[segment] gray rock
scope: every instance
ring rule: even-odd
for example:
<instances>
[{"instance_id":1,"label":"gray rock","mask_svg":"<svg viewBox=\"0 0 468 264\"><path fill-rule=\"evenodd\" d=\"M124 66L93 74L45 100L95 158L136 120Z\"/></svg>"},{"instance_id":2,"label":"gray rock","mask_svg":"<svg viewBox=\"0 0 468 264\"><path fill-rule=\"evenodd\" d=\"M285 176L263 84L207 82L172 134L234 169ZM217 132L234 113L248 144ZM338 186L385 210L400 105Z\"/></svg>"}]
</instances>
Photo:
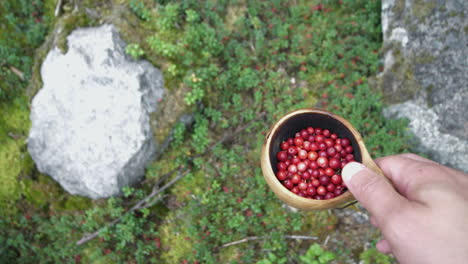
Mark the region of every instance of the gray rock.
<instances>
[{"instance_id":1,"label":"gray rock","mask_svg":"<svg viewBox=\"0 0 468 264\"><path fill-rule=\"evenodd\" d=\"M468 7L468 1L449 0L445 1L435 0L424 1L418 0L382 0L382 22L384 42L384 72L379 76L380 82L379 87L384 95L384 99L389 103L401 103L408 101L408 105L416 104L419 112L418 118L436 118L439 132L443 134L451 135L460 141L466 143L468 139L468 91L468 52L466 30L468 26L468 22L466 18ZM434 153L444 153L450 156L458 154L446 152L442 147L438 150L421 146L417 150L425 149ZM433 138L433 147L446 145L446 137ZM417 121L423 124L432 124L434 120L427 119ZM442 162L445 158L438 154L437 159ZM421 114L428 110L431 114ZM404 117L408 113L401 113ZM426 141L421 138L420 142ZM414 120L414 116L409 119Z\"/></svg>"},{"instance_id":2,"label":"gray rock","mask_svg":"<svg viewBox=\"0 0 468 264\"><path fill-rule=\"evenodd\" d=\"M446 132L468 140L468 118L465 113L468 112L468 70L468 55L466 27L468 29L468 22L466 18L468 7L468 1L450 0L446 1L396 0L383 0L382 5L382 22L385 54L384 65L384 71L381 77L383 81L381 87L388 102L399 103L409 99L432 106Z\"/></svg>"},{"instance_id":3,"label":"gray rock","mask_svg":"<svg viewBox=\"0 0 468 264\"><path fill-rule=\"evenodd\" d=\"M409 127L410 131L416 136L413 143L416 151L427 153L432 159L436 160L445 165L459 169L468 172L468 142L450 134L444 133L439 118L434 109L423 107L413 101L409 101L401 104L394 105L384 110L384 115L391 118L406 118L410 120Z\"/></svg>"},{"instance_id":4,"label":"gray rock","mask_svg":"<svg viewBox=\"0 0 468 264\"><path fill-rule=\"evenodd\" d=\"M95 28L76 29L68 38L68 52L63 54L56 48L50 51L41 68L43 87L33 99L31 113L32 126L28 140L28 149L40 172L48 174L62 185L70 193L89 197L95 199L119 194L122 187L133 184L143 177L145 168L153 159L157 149L150 123L150 114L156 110L165 92L161 72L146 61L134 61L125 55L125 45L114 26L108 25Z\"/></svg>"}]
</instances>

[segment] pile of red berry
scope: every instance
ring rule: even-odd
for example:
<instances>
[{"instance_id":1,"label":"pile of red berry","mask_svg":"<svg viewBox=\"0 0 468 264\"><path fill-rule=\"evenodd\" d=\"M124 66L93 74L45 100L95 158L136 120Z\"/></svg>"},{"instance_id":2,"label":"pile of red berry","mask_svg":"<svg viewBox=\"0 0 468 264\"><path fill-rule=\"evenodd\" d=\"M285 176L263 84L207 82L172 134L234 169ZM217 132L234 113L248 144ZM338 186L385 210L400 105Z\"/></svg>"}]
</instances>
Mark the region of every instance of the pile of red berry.
<instances>
[{"instance_id":1,"label":"pile of red berry","mask_svg":"<svg viewBox=\"0 0 468 264\"><path fill-rule=\"evenodd\" d=\"M278 170L276 176L287 189L296 194L303 197L320 200L325 199L330 199L340 195L346 191L346 187L341 176L341 169L349 162L354 161L353 148L348 138L338 138L337 134L331 132L327 129L308 127L295 134L295 138L289 138L280 144L280 150L276 156L278 160L277 167Z\"/></svg>"}]
</instances>

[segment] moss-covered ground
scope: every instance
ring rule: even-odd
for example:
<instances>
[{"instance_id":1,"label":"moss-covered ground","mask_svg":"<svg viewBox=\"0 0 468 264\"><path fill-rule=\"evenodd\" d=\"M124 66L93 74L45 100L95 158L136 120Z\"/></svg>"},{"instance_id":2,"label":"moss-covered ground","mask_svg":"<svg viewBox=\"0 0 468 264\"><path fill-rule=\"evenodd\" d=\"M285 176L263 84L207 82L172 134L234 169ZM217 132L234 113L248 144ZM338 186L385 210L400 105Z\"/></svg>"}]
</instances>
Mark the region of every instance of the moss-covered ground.
<instances>
[{"instance_id":1,"label":"moss-covered ground","mask_svg":"<svg viewBox=\"0 0 468 264\"><path fill-rule=\"evenodd\" d=\"M12 51L14 43L3 41L14 35L29 53L14 51L17 56L23 55L30 64L24 65L0 52L1 76L9 76L7 81L1 80L0 125L0 259L10 263L298 263L305 261L300 256L328 254L317 249L316 243L333 254L334 263L392 263L391 259L370 249L380 234L367 223L355 224L348 216L361 209L353 208L316 212L296 212L283 205L268 188L262 177L259 162L261 145L270 125L285 113L302 107L317 107L332 111L347 118L361 133L373 157L406 151L405 122L385 120L381 113L383 106L381 95L367 81L379 71L381 42L380 15L380 1L329 0L319 1L234 1L104 0L99 1L76 1L77 7L67 0L59 18L52 16L56 1L33 1L27 5L11 5L22 1L2 1L0 5L14 23L40 17L31 25L40 24L42 30L34 43L21 42L33 33L0 27L0 48ZM64 45L64 36L54 36L54 28L59 26L67 31L79 26L99 25L103 23L114 23L119 27L122 37L131 45L127 52L136 59L147 59L163 71L167 88L173 90L180 103L192 108L195 122L190 128L177 124L173 131L174 139L158 160L148 168L145 180L137 186L124 189L124 196L94 201L67 194L48 176L38 172L27 152L26 140L30 123L28 118L30 97L40 86L39 66L47 48L54 44ZM183 168L184 176L171 187L159 195L151 206L131 213L124 212L149 194L153 189L177 177L177 172L164 177L176 168ZM97 230L101 231L97 237L81 245L75 244L79 239ZM293 235L313 237L313 240L291 239ZM15 68L27 74L21 78ZM33 52L45 40L42 48ZM233 245L228 243L247 240Z\"/></svg>"}]
</instances>

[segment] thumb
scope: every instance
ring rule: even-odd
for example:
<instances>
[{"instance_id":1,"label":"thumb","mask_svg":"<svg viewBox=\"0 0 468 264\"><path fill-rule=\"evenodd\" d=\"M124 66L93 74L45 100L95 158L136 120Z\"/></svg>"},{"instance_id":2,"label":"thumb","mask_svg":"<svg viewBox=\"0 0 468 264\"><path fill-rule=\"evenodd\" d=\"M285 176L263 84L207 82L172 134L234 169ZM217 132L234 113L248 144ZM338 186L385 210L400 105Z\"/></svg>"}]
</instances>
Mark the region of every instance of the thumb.
<instances>
[{"instance_id":1,"label":"thumb","mask_svg":"<svg viewBox=\"0 0 468 264\"><path fill-rule=\"evenodd\" d=\"M405 200L382 175L377 174L366 167L362 164L357 162L350 162L343 168L342 175L343 180L348 188L354 196L371 214L375 216L377 220L382 219L396 210L404 204Z\"/></svg>"}]
</instances>

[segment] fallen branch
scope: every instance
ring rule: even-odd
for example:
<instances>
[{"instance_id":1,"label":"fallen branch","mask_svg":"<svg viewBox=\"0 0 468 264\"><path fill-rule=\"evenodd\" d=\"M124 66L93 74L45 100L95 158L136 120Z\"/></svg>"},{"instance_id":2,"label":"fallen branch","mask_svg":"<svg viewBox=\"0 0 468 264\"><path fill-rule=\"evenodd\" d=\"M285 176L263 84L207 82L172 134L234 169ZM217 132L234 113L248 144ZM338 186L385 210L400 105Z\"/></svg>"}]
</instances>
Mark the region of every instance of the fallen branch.
<instances>
[{"instance_id":1,"label":"fallen branch","mask_svg":"<svg viewBox=\"0 0 468 264\"><path fill-rule=\"evenodd\" d=\"M257 240L261 240L266 239L271 237L269 236L250 236L240 240L227 243L221 246L221 248L223 248L239 244L251 241ZM287 239L304 240L316 240L319 238L310 236L292 235L286 235L283 237Z\"/></svg>"},{"instance_id":2,"label":"fallen branch","mask_svg":"<svg viewBox=\"0 0 468 264\"><path fill-rule=\"evenodd\" d=\"M165 190L170 187L183 177L187 173L183 173L183 168L179 167L178 170L178 175L173 179L161 188L157 188L158 185L155 185L152 192L133 206L128 210L120 217L115 219L103 227L94 232L83 237L75 244L79 246L95 238L102 232L106 229L118 223L122 220L124 216L135 211L150 207L160 200L160 196L153 200L150 200ZM172 170L161 178L166 178L173 174L177 170Z\"/></svg>"},{"instance_id":3,"label":"fallen branch","mask_svg":"<svg viewBox=\"0 0 468 264\"><path fill-rule=\"evenodd\" d=\"M59 16L60 12L63 2L63 0L58 0L56 6L55 11L54 13L55 17Z\"/></svg>"},{"instance_id":4,"label":"fallen branch","mask_svg":"<svg viewBox=\"0 0 468 264\"><path fill-rule=\"evenodd\" d=\"M11 72L12 72L16 75L23 81L25 80L24 73L15 67L13 66L8 67L10 68Z\"/></svg>"}]
</instances>

